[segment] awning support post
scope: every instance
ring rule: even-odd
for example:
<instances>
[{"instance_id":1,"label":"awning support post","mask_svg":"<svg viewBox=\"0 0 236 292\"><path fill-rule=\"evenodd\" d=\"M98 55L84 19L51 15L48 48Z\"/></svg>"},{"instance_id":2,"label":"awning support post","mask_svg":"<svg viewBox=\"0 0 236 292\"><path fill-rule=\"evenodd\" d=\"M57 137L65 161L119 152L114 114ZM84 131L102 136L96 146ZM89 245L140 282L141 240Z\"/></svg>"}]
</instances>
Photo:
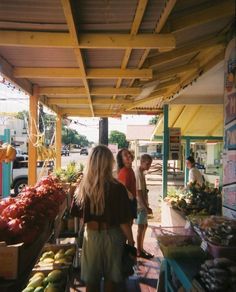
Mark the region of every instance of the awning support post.
<instances>
[{"instance_id":1,"label":"awning support post","mask_svg":"<svg viewBox=\"0 0 236 292\"><path fill-rule=\"evenodd\" d=\"M61 115L57 114L56 121L56 126L55 139L56 155L55 168L57 169L61 168L61 156L62 138L62 120Z\"/></svg>"},{"instance_id":2,"label":"awning support post","mask_svg":"<svg viewBox=\"0 0 236 292\"><path fill-rule=\"evenodd\" d=\"M33 89L33 95L30 96L29 101L29 132L28 153L28 185L31 186L35 185L37 181L37 149L35 146L37 139L38 116L38 86L35 85Z\"/></svg>"},{"instance_id":3,"label":"awning support post","mask_svg":"<svg viewBox=\"0 0 236 292\"><path fill-rule=\"evenodd\" d=\"M163 142L163 160L162 179L162 193L163 199L165 198L167 194L168 178L168 165L169 147L169 135L168 120L169 108L168 104L164 104L163 108L164 118L164 123Z\"/></svg>"},{"instance_id":4,"label":"awning support post","mask_svg":"<svg viewBox=\"0 0 236 292\"><path fill-rule=\"evenodd\" d=\"M190 154L190 142L191 142L190 138L186 138L186 142L185 155L185 159L187 159L187 158ZM188 182L189 172L188 168L186 166L186 160L185 163L185 178L184 183L185 181L185 186L186 186Z\"/></svg>"}]
</instances>

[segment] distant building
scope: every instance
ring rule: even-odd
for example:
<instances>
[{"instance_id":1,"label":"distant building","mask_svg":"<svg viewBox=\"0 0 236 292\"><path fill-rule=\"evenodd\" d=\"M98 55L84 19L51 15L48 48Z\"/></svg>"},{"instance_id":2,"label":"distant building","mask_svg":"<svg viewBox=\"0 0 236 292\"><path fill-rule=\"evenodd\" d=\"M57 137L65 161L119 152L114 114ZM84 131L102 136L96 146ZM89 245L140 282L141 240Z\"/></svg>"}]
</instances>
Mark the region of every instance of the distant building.
<instances>
[{"instance_id":1,"label":"distant building","mask_svg":"<svg viewBox=\"0 0 236 292\"><path fill-rule=\"evenodd\" d=\"M27 146L28 138L26 125L24 120L18 119L14 117L9 115L10 116L6 116L2 117L0 125L0 133L1 135L4 131L4 129L10 129L11 131L11 137L13 145L20 148L23 152L27 152Z\"/></svg>"},{"instance_id":2,"label":"distant building","mask_svg":"<svg viewBox=\"0 0 236 292\"><path fill-rule=\"evenodd\" d=\"M137 157L138 159L141 155L146 153L156 157L160 154L161 154L162 144L159 142L150 140L154 131L155 127L155 125L128 125L127 128L126 138L128 142L129 141L130 145L130 149L136 152Z\"/></svg>"}]
</instances>

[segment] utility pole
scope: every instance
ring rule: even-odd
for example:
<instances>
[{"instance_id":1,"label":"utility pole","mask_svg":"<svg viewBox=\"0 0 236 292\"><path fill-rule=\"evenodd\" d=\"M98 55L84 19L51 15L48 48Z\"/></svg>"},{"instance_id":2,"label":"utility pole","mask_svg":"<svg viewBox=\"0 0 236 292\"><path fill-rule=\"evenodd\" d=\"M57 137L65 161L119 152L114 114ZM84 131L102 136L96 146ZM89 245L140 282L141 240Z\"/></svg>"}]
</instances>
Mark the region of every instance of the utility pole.
<instances>
[{"instance_id":1,"label":"utility pole","mask_svg":"<svg viewBox=\"0 0 236 292\"><path fill-rule=\"evenodd\" d=\"M99 121L99 144L108 145L108 118L101 118Z\"/></svg>"}]
</instances>

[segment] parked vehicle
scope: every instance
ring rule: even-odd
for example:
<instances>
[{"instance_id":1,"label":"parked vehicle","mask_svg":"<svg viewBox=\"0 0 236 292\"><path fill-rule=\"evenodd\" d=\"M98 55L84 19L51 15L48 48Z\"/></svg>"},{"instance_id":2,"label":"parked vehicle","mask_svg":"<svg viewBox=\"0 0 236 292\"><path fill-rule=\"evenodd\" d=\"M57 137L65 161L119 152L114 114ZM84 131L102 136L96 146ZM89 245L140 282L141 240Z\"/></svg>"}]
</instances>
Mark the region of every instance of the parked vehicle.
<instances>
[{"instance_id":1,"label":"parked vehicle","mask_svg":"<svg viewBox=\"0 0 236 292\"><path fill-rule=\"evenodd\" d=\"M27 186L28 182L28 158L27 156L27 160L21 160L23 158L18 156L18 159L20 159L20 161L14 162L16 161L13 162L12 175L12 182L11 187L14 191L14 195L17 196L22 189ZM54 163L53 161L49 161L46 169L44 175L47 175L49 172L53 167ZM42 169L41 167L43 163L43 161L39 161L37 165L37 171L38 175L40 174Z\"/></svg>"},{"instance_id":2,"label":"parked vehicle","mask_svg":"<svg viewBox=\"0 0 236 292\"><path fill-rule=\"evenodd\" d=\"M82 148L80 151L80 155L88 155L88 150L86 148Z\"/></svg>"},{"instance_id":3,"label":"parked vehicle","mask_svg":"<svg viewBox=\"0 0 236 292\"><path fill-rule=\"evenodd\" d=\"M70 155L70 151L69 151L68 147L64 146L63 148L62 146L61 152L61 156L69 156Z\"/></svg>"}]
</instances>

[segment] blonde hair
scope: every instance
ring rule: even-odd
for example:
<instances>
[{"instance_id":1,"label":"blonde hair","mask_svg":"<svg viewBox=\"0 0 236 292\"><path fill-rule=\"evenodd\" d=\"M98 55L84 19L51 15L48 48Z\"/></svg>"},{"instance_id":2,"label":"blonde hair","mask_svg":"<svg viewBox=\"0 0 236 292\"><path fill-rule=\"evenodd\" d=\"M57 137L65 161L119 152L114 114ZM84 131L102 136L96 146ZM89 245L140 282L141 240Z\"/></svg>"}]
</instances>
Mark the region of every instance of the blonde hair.
<instances>
[{"instance_id":1,"label":"blonde hair","mask_svg":"<svg viewBox=\"0 0 236 292\"><path fill-rule=\"evenodd\" d=\"M81 202L85 201L86 197L89 198L90 204L90 210L91 214L98 215L102 215L104 211L105 205L105 199L106 185L110 182L115 181L112 174L114 162L114 158L112 153L109 148L103 145L99 145L94 148L91 153L85 171L84 177L81 183L79 190L76 195L77 199Z\"/></svg>"}]
</instances>

